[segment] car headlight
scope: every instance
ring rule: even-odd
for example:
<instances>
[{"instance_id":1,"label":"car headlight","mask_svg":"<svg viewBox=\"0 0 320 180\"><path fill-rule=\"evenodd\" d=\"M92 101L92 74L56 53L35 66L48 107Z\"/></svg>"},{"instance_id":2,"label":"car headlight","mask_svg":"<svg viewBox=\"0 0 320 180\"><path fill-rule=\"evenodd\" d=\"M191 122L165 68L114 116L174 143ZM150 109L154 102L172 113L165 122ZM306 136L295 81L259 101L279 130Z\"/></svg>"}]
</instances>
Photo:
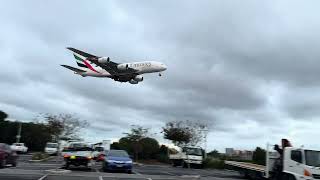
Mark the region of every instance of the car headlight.
<instances>
[{"instance_id":1,"label":"car headlight","mask_svg":"<svg viewBox=\"0 0 320 180\"><path fill-rule=\"evenodd\" d=\"M125 161L125 163L131 164L132 162L132 160L128 160L130 161Z\"/></svg>"},{"instance_id":2,"label":"car headlight","mask_svg":"<svg viewBox=\"0 0 320 180\"><path fill-rule=\"evenodd\" d=\"M117 161L113 160L106 160L106 162L111 163L115 163Z\"/></svg>"}]
</instances>

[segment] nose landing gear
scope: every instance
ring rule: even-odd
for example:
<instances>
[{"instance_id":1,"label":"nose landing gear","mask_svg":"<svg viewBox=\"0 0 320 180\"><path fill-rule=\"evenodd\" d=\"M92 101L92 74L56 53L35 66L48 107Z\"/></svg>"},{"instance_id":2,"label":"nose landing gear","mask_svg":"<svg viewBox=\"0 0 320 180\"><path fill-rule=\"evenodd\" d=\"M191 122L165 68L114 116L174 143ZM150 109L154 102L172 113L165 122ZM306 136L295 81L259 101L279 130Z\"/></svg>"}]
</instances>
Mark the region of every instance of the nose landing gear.
<instances>
[{"instance_id":1,"label":"nose landing gear","mask_svg":"<svg viewBox=\"0 0 320 180\"><path fill-rule=\"evenodd\" d=\"M159 76L162 76L161 72L160 74L159 72Z\"/></svg>"}]
</instances>

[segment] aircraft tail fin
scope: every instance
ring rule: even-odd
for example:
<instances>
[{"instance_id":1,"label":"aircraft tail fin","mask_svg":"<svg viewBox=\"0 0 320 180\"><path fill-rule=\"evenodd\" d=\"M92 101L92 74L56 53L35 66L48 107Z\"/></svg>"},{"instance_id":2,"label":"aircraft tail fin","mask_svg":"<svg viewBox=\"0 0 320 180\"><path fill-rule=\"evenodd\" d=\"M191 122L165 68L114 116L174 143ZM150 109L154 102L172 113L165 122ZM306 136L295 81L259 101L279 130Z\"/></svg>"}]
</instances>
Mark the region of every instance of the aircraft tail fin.
<instances>
[{"instance_id":1,"label":"aircraft tail fin","mask_svg":"<svg viewBox=\"0 0 320 180\"><path fill-rule=\"evenodd\" d=\"M61 65L61 66L73 71L78 74L80 74L86 72L86 71L70 66L66 65Z\"/></svg>"},{"instance_id":2,"label":"aircraft tail fin","mask_svg":"<svg viewBox=\"0 0 320 180\"><path fill-rule=\"evenodd\" d=\"M74 54L73 53L74 57L76 60L77 65L82 68L88 68L84 61L85 59L86 58L82 56L75 53Z\"/></svg>"}]
</instances>

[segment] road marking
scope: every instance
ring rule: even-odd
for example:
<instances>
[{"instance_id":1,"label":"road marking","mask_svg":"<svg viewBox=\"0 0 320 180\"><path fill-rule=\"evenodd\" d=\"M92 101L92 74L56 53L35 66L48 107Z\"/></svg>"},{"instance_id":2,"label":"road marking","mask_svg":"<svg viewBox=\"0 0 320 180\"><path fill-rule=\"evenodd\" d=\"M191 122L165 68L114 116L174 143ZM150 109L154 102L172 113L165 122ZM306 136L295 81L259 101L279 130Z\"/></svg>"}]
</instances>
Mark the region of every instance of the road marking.
<instances>
[{"instance_id":1,"label":"road marking","mask_svg":"<svg viewBox=\"0 0 320 180\"><path fill-rule=\"evenodd\" d=\"M142 174L136 171L134 171L132 172L138 175L142 175Z\"/></svg>"},{"instance_id":2,"label":"road marking","mask_svg":"<svg viewBox=\"0 0 320 180\"><path fill-rule=\"evenodd\" d=\"M103 177L101 176L99 176L99 180L103 180Z\"/></svg>"},{"instance_id":3,"label":"road marking","mask_svg":"<svg viewBox=\"0 0 320 180\"><path fill-rule=\"evenodd\" d=\"M147 180L153 180L151 178L147 178Z\"/></svg>"},{"instance_id":4,"label":"road marking","mask_svg":"<svg viewBox=\"0 0 320 180\"><path fill-rule=\"evenodd\" d=\"M45 174L45 175L39 178L38 180L44 180L48 175L49 174Z\"/></svg>"},{"instance_id":5,"label":"road marking","mask_svg":"<svg viewBox=\"0 0 320 180\"><path fill-rule=\"evenodd\" d=\"M175 176L175 174L167 172L168 171L161 171L164 173L170 175Z\"/></svg>"}]
</instances>

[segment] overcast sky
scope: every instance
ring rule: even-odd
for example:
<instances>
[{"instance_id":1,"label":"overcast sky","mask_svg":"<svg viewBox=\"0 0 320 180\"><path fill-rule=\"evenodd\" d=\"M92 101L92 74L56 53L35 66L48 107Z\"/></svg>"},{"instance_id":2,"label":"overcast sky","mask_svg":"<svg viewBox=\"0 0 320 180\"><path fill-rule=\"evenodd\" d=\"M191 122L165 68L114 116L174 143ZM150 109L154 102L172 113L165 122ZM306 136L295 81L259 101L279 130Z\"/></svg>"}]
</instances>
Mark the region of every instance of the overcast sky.
<instances>
[{"instance_id":1,"label":"overcast sky","mask_svg":"<svg viewBox=\"0 0 320 180\"><path fill-rule=\"evenodd\" d=\"M2 1L0 8L0 50L1 56L0 67L0 109L9 114L10 118L31 122L39 113L74 113L80 118L88 121L90 125L83 134L88 141L119 138L135 124L150 128L153 136L163 143L170 142L162 139L161 128L167 121L174 120L208 121L211 128L208 138L208 150L215 149L222 151L227 147L233 147L239 149L252 149L257 146L265 147L266 142L279 143L281 138L289 138L294 145L316 148L320 148L320 144L316 141L320 135L320 40L319 1L228 1L224 0L196 1L181 0L141 1L40 1ZM68 46L74 47L99 56L109 56L113 61L122 62L153 60L164 62L168 67L161 78L156 74L146 74L143 81L137 85L116 82L112 80L78 76L58 65L63 64L76 66L73 55L64 48Z\"/></svg>"}]
</instances>

